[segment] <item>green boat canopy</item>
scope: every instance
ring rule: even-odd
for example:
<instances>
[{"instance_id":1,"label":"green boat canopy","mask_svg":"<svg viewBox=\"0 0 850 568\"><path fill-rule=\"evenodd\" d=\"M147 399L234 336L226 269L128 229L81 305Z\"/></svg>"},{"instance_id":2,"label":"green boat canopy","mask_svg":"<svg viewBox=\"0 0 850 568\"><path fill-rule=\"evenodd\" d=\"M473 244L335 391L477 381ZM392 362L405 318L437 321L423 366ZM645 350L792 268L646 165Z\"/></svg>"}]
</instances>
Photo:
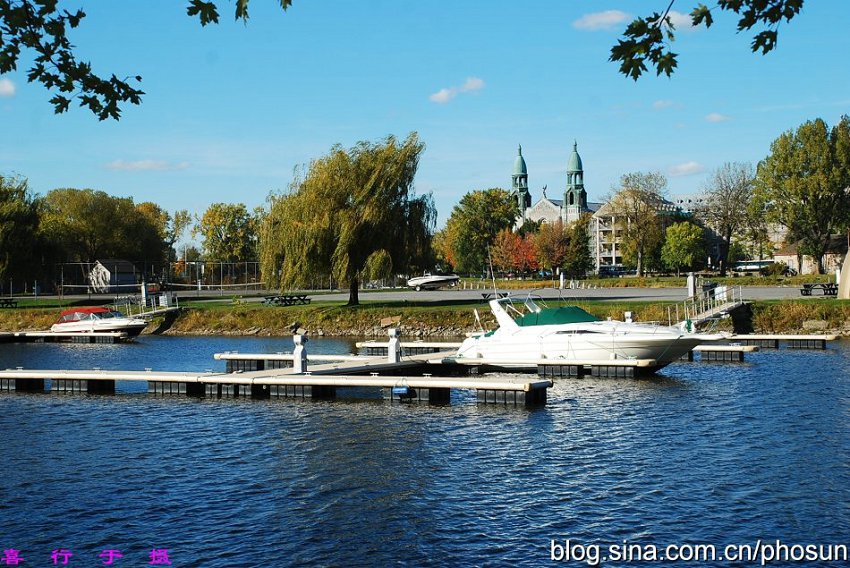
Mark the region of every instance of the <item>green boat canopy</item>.
<instances>
[{"instance_id":1,"label":"green boat canopy","mask_svg":"<svg viewBox=\"0 0 850 568\"><path fill-rule=\"evenodd\" d=\"M553 325L599 321L597 318L580 308L573 306L545 309L537 313L529 313L520 317L515 320L518 325L522 327L528 326L549 325Z\"/></svg>"}]
</instances>

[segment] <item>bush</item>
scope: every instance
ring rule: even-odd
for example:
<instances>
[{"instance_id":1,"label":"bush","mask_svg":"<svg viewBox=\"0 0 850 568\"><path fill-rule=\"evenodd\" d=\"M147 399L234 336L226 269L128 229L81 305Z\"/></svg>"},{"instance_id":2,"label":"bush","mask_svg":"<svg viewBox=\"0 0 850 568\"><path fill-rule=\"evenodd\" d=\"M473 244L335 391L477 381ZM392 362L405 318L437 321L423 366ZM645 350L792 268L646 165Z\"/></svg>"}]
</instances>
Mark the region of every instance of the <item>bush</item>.
<instances>
[{"instance_id":1,"label":"bush","mask_svg":"<svg viewBox=\"0 0 850 568\"><path fill-rule=\"evenodd\" d=\"M779 277L783 276L792 275L790 270L786 263L782 262L775 262L763 268L759 271L762 276Z\"/></svg>"}]
</instances>

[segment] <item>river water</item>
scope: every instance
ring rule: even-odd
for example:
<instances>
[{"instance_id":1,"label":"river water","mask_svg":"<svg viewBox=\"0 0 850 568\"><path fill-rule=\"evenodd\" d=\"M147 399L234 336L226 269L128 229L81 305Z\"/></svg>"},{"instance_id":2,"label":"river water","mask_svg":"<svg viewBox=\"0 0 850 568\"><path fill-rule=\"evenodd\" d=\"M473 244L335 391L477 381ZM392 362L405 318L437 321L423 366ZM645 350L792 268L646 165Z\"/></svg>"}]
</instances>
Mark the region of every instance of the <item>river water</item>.
<instances>
[{"instance_id":1,"label":"river water","mask_svg":"<svg viewBox=\"0 0 850 568\"><path fill-rule=\"evenodd\" d=\"M635 380L597 379L559 380L550 391L547 406L536 409L476 405L473 396L455 397L451 406L393 404L381 401L213 400L148 396L141 385L119 383L116 396L0 393L0 436L3 464L0 498L0 552L17 551L26 566L53 566L52 551L66 549L70 566L102 566L110 549L116 566L147 566L165 553L173 566L224 567L299 566L537 566L550 563L554 545L635 544L645 547L689 543L724 545L782 541L788 544L849 544L850 516L850 349L845 341L825 351L767 350L749 356L747 364L685 363L668 366L658 378ZM0 368L222 370L212 353L228 350L272 352L292 349L286 338L143 337L129 345L0 345ZM312 352L348 353L352 342L317 338L308 345ZM604 566L626 566L628 562L608 561Z\"/></svg>"}]
</instances>

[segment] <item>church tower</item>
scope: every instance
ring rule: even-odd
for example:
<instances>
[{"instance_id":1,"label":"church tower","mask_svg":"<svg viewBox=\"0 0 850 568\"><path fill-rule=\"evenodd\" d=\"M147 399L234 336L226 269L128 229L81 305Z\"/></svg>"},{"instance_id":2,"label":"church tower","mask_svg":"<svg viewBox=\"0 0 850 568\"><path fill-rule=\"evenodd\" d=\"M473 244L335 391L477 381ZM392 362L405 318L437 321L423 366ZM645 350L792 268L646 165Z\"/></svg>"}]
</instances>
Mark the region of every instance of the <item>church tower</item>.
<instances>
[{"instance_id":1,"label":"church tower","mask_svg":"<svg viewBox=\"0 0 850 568\"><path fill-rule=\"evenodd\" d=\"M517 200L520 213L517 222L518 227L522 226L526 219L526 211L531 205L531 199L528 187L528 177L526 164L521 152L521 145L518 146L518 154L515 159L512 177L512 193Z\"/></svg>"},{"instance_id":2,"label":"church tower","mask_svg":"<svg viewBox=\"0 0 850 568\"><path fill-rule=\"evenodd\" d=\"M574 142L573 150L568 162L567 169L567 181L564 202L565 222L567 224L579 219L580 215L588 210L587 199L587 194L584 188L583 177L583 168L581 159L577 151L577 142Z\"/></svg>"}]
</instances>

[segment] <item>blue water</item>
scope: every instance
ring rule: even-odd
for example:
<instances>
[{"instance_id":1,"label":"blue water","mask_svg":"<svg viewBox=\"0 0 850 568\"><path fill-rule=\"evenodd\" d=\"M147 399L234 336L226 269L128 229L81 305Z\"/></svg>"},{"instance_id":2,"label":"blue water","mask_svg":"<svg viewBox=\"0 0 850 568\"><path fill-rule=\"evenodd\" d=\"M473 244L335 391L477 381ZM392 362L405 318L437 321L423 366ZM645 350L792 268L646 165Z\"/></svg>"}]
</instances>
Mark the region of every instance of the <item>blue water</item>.
<instances>
[{"instance_id":1,"label":"blue water","mask_svg":"<svg viewBox=\"0 0 850 568\"><path fill-rule=\"evenodd\" d=\"M449 407L392 404L380 401L211 400L147 396L140 386L122 383L116 396L0 393L0 439L4 466L0 491L0 551L17 548L30 566L52 566L51 551L64 547L73 553L70 566L101 566L98 555L107 548L123 552L115 566L148 566L151 549L166 549L173 566L231 567L292 566L537 566L550 563L551 541L606 544L752 543L780 539L783 543L848 544L850 525L850 347L845 342L826 351L764 350L741 364L682 363L668 367L659 378L640 380L589 379L557 381L545 409L479 406L472 397L457 397ZM0 367L189 370L224 369L211 355L218 351L272 352L292 349L288 339L143 337L132 345L0 345ZM308 346L314 352L348 353L352 342L314 339Z\"/></svg>"}]
</instances>

